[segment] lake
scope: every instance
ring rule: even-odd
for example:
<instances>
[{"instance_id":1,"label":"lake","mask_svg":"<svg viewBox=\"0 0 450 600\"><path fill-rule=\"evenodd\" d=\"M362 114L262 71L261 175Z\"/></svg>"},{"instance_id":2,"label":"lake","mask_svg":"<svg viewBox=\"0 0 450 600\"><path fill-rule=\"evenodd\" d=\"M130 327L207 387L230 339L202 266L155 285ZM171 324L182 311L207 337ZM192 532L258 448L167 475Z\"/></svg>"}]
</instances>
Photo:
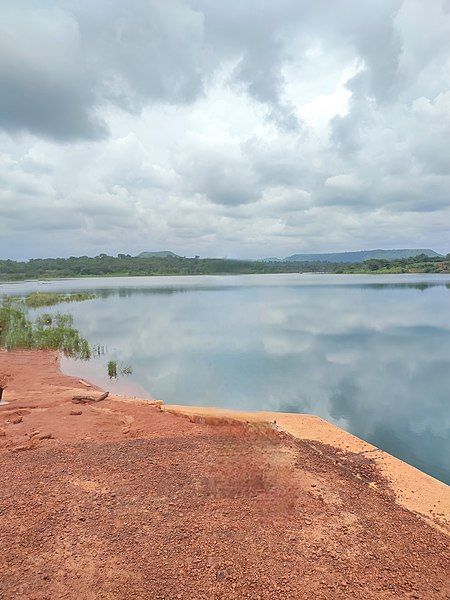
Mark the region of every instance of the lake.
<instances>
[{"instance_id":1,"label":"lake","mask_svg":"<svg viewBox=\"0 0 450 600\"><path fill-rule=\"evenodd\" d=\"M316 414L450 484L450 276L424 275L395 275L381 276L289 274L279 275L77 279L0 285L0 293L20 294L36 290L49 291L93 290L99 295L92 301L60 305L55 310L72 313L77 327L91 344L104 346L105 352L86 363L63 359L63 371L85 378L118 393L159 398L168 403L208 405L250 410L271 410ZM133 374L109 381L106 364L112 358L131 366Z\"/></svg>"}]
</instances>

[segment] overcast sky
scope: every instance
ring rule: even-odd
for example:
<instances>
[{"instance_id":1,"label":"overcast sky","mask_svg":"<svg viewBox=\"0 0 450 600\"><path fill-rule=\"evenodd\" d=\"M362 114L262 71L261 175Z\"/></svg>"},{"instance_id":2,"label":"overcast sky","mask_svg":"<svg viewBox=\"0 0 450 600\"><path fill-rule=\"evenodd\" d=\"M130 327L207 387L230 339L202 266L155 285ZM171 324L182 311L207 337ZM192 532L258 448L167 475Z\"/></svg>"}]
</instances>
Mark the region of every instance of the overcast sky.
<instances>
[{"instance_id":1,"label":"overcast sky","mask_svg":"<svg viewBox=\"0 0 450 600\"><path fill-rule=\"evenodd\" d=\"M127 252L166 249L185 255L244 257L283 256L297 252L337 251L370 248L429 247L442 252L450 252L450 0L435 0L85 0L1 0L0 11L0 257L19 258Z\"/></svg>"}]
</instances>

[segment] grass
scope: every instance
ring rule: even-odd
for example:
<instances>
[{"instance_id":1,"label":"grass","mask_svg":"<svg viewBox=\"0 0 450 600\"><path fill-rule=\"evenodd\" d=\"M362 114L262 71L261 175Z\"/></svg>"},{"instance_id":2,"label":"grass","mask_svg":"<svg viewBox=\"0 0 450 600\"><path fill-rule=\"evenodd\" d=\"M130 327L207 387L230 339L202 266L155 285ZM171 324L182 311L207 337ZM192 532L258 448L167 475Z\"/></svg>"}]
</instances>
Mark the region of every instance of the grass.
<instances>
[{"instance_id":1,"label":"grass","mask_svg":"<svg viewBox=\"0 0 450 600\"><path fill-rule=\"evenodd\" d=\"M0 348L11 349L49 349L62 351L65 355L84 360L90 359L92 355L103 355L106 351L104 346L94 346L92 350L87 342L73 326L73 319L71 315L58 313L54 314L44 313L33 320L28 317L28 309L35 309L54 305L64 302L75 302L93 299L96 295L86 292L80 292L69 294L61 294L53 292L34 292L25 297L14 297L4 296L0 304ZM111 359L107 366L109 378L117 378L119 374L123 376L133 373L132 367Z\"/></svg>"},{"instance_id":2,"label":"grass","mask_svg":"<svg viewBox=\"0 0 450 600\"><path fill-rule=\"evenodd\" d=\"M33 292L24 299L26 306L33 309L47 306L51 306L65 302L79 302L94 299L96 295L86 292L79 292L67 294L62 294L54 292Z\"/></svg>"},{"instance_id":3,"label":"grass","mask_svg":"<svg viewBox=\"0 0 450 600\"><path fill-rule=\"evenodd\" d=\"M115 378L117 379L119 374L123 376L132 374L133 370L131 366L120 363L116 360L109 360L107 366L108 375L110 379Z\"/></svg>"},{"instance_id":4,"label":"grass","mask_svg":"<svg viewBox=\"0 0 450 600\"><path fill-rule=\"evenodd\" d=\"M91 354L90 348L88 343L73 326L73 320L70 315L62 314L43 314L33 321L29 318L26 310L27 304L19 299L4 296L0 308L0 347L7 349L49 349L62 351L65 355L86 360L90 358Z\"/></svg>"},{"instance_id":5,"label":"grass","mask_svg":"<svg viewBox=\"0 0 450 600\"><path fill-rule=\"evenodd\" d=\"M109 379L116 378L117 378L117 361L115 360L110 360L107 365L108 375L111 378Z\"/></svg>"}]
</instances>

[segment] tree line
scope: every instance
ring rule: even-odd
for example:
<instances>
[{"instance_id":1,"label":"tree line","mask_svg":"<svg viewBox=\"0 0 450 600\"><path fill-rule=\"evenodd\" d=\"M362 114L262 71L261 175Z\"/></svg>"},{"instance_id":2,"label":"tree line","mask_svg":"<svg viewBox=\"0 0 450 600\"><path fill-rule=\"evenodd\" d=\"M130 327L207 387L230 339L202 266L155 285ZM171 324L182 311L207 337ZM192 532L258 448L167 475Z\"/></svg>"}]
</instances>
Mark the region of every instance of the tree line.
<instances>
[{"instance_id":1,"label":"tree line","mask_svg":"<svg viewBox=\"0 0 450 600\"><path fill-rule=\"evenodd\" d=\"M450 273L450 254L444 258L421 255L411 258L390 260L378 259L371 259L361 263L333 263L317 261L311 262L274 262L209 258L161 257L142 258L124 254L113 256L102 254L94 257L83 256L79 257L31 259L26 261L0 260L0 280L11 281L30 279L43 279L75 277L184 275L256 274L297 273L392 273L413 272Z\"/></svg>"}]
</instances>

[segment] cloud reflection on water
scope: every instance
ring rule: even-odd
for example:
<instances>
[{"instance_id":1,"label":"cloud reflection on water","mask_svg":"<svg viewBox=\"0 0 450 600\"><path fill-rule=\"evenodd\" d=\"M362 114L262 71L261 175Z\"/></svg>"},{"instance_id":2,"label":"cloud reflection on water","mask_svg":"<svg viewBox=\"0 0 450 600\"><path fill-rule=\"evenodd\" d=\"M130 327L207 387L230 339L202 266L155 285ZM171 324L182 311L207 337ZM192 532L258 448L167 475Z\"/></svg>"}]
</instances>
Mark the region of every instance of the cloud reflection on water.
<instances>
[{"instance_id":1,"label":"cloud reflection on water","mask_svg":"<svg viewBox=\"0 0 450 600\"><path fill-rule=\"evenodd\" d=\"M149 287L128 286L125 279L103 290L97 300L69 306L76 324L91 343L107 345L109 355L133 366L133 375L119 384L121 392L147 393L171 403L227 406L239 409L266 409L317 414L444 480L450 482L450 416L449 412L450 360L449 280L367 284L367 278L352 278L349 285L333 285L327 277L322 280L314 278L312 285L300 284L292 276L257 285L258 279L215 278L214 282L194 284L190 282ZM84 365L65 361L65 369L103 384L107 384L105 364L107 357ZM74 282L65 282L66 287L74 286Z\"/></svg>"}]
</instances>

